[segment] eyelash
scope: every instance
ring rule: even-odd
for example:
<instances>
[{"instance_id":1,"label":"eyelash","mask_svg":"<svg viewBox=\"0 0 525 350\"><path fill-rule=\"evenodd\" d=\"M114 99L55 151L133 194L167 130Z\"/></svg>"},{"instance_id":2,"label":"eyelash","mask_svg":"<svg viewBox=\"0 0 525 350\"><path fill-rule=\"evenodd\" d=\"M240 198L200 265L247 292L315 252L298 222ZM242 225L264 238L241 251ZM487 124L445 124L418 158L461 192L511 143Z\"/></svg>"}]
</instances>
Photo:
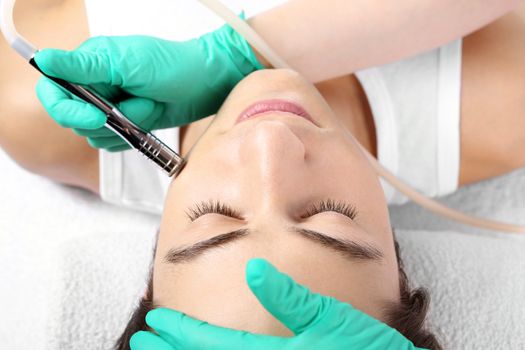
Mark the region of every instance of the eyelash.
<instances>
[{"instance_id":1,"label":"eyelash","mask_svg":"<svg viewBox=\"0 0 525 350\"><path fill-rule=\"evenodd\" d=\"M218 201L209 201L207 202L202 202L197 204L192 208L190 208L186 214L191 221L194 221L201 216L206 214L213 213L219 214L237 219L242 220L242 216L238 212L234 210L230 207Z\"/></svg>"},{"instance_id":2,"label":"eyelash","mask_svg":"<svg viewBox=\"0 0 525 350\"><path fill-rule=\"evenodd\" d=\"M210 201L208 202L202 202L197 204L186 212L186 214L191 221L195 221L198 218L206 214L214 213L230 217L241 220L243 219L239 212L236 211L230 207L218 201ZM309 207L304 214L300 216L302 220L322 212L333 211L346 216L353 220L357 217L357 211L355 207L347 203L336 201L331 199L327 199L319 202Z\"/></svg>"},{"instance_id":3,"label":"eyelash","mask_svg":"<svg viewBox=\"0 0 525 350\"><path fill-rule=\"evenodd\" d=\"M348 217L353 221L357 216L357 209L353 206L347 203L337 201L330 199L326 199L328 200L323 200L311 206L311 207L300 217L304 219L312 216L322 212L326 212L331 211L339 213Z\"/></svg>"}]
</instances>

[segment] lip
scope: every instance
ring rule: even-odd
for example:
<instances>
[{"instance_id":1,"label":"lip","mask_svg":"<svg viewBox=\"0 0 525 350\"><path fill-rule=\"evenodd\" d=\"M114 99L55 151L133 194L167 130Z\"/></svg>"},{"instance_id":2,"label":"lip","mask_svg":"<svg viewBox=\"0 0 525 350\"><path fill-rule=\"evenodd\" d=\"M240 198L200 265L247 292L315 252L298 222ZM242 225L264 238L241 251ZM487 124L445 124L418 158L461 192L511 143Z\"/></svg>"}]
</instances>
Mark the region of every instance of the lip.
<instances>
[{"instance_id":1,"label":"lip","mask_svg":"<svg viewBox=\"0 0 525 350\"><path fill-rule=\"evenodd\" d=\"M284 112L293 115L301 117L309 121L315 125L317 125L310 115L303 107L296 103L287 100L279 99L270 99L256 102L248 107L242 112L240 114L236 120L235 124L245 121L269 112Z\"/></svg>"}]
</instances>

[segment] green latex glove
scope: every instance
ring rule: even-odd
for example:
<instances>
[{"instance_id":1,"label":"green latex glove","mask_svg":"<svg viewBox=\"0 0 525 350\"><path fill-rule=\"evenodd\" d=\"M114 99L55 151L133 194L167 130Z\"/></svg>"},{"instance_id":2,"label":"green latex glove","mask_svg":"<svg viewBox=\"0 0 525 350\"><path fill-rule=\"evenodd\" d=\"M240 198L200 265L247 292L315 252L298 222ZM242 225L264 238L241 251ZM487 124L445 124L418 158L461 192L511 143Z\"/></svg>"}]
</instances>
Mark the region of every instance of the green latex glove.
<instances>
[{"instance_id":1,"label":"green latex glove","mask_svg":"<svg viewBox=\"0 0 525 350\"><path fill-rule=\"evenodd\" d=\"M313 349L352 350L419 349L396 330L356 309L350 305L329 297L310 292L307 288L296 283L288 276L278 271L268 261L261 259L253 259L248 262L246 273L246 279L251 290L265 308L296 335L292 337L281 337L261 335L214 326L202 321L196 320L174 310L160 308L150 311L146 317L147 324L159 334L143 331L135 333L130 341L131 350L172 350L188 349L239 350L243 349L258 350L296 350Z\"/></svg>"},{"instance_id":2,"label":"green latex glove","mask_svg":"<svg viewBox=\"0 0 525 350\"><path fill-rule=\"evenodd\" d=\"M46 49L38 52L35 56L36 63L46 74L85 86L89 86L113 103L131 120L148 131L182 125L216 113L229 92L243 77L262 67L247 42L229 26L225 25L217 30L192 40L181 42L169 41L147 36L97 37L88 40L73 51ZM94 147L117 151L128 148L125 142L104 126L106 119L105 114L92 105L77 98L48 79L44 77L39 80L36 88L37 94L45 109L57 123L64 127L73 128L77 134L88 137L88 142Z\"/></svg>"}]
</instances>

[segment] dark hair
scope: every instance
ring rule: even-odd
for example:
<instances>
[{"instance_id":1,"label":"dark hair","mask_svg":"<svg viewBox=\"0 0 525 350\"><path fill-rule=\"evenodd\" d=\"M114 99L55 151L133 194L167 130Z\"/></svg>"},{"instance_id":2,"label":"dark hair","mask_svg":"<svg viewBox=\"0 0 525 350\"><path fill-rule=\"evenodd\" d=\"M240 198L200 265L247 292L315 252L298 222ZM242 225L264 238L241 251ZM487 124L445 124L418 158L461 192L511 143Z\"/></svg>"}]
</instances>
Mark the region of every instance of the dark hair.
<instances>
[{"instance_id":1,"label":"dark hair","mask_svg":"<svg viewBox=\"0 0 525 350\"><path fill-rule=\"evenodd\" d=\"M400 302L389 305L386 309L386 323L391 327L397 330L413 343L416 347L434 350L443 350L436 336L425 327L425 322L430 302L430 296L427 290L421 287L414 289L410 289L409 281L405 272L398 242L394 238L394 243L398 266L400 295Z\"/></svg>"},{"instance_id":2,"label":"dark hair","mask_svg":"<svg viewBox=\"0 0 525 350\"><path fill-rule=\"evenodd\" d=\"M397 330L413 343L416 347L434 350L443 350L435 335L425 328L425 320L427 315L430 299L428 292L423 288L411 289L404 268L400 253L399 243L394 239L395 250L398 264L400 296L400 302L391 304L386 307L386 323L391 327ZM145 321L145 317L148 312L153 309L153 270L151 266L147 291L132 315L124 331L118 340L115 346L115 350L130 350L129 341L132 335L136 332L149 329Z\"/></svg>"}]
</instances>

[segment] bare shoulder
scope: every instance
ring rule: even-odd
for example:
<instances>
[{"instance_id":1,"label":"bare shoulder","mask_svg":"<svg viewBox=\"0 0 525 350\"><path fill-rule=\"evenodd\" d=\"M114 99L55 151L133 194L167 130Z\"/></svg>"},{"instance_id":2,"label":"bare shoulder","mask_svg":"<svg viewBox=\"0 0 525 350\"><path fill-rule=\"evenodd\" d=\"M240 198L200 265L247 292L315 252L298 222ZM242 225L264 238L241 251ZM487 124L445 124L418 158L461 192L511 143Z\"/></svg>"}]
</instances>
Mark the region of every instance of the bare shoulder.
<instances>
[{"instance_id":1,"label":"bare shoulder","mask_svg":"<svg viewBox=\"0 0 525 350\"><path fill-rule=\"evenodd\" d=\"M464 38L463 43L462 69L461 112L461 157L460 184L463 185L503 174L525 166L525 19L525 2L517 9L478 31Z\"/></svg>"},{"instance_id":2,"label":"bare shoulder","mask_svg":"<svg viewBox=\"0 0 525 350\"><path fill-rule=\"evenodd\" d=\"M14 18L18 31L39 47L54 47L66 49L72 49L88 38L89 33L85 9L84 0L17 0L15 7L15 11Z\"/></svg>"},{"instance_id":3,"label":"bare shoulder","mask_svg":"<svg viewBox=\"0 0 525 350\"><path fill-rule=\"evenodd\" d=\"M15 53L1 37L0 40L0 55L2 62L0 66L0 146L17 162L31 171L63 182L91 189L96 191L98 152L88 146L85 140L75 135L71 130L60 127L49 117L39 102L35 93L35 86L41 75L29 66L27 62ZM39 48L51 47L69 49L76 47L88 37L88 30L83 0L17 0L14 19L18 31ZM87 161L77 162L81 158Z\"/></svg>"},{"instance_id":4,"label":"bare shoulder","mask_svg":"<svg viewBox=\"0 0 525 350\"><path fill-rule=\"evenodd\" d=\"M15 5L15 14L14 19L18 32L39 48L53 48L71 49L77 46L88 37L87 21L84 8L83 0L18 0ZM30 108L32 113L38 111L38 114L44 114L34 92L34 87L40 75L34 70L29 68L26 62L13 51L2 38L0 42L0 55L3 63L0 67L0 100L2 107L2 111L6 112L10 108L17 110Z\"/></svg>"}]
</instances>

